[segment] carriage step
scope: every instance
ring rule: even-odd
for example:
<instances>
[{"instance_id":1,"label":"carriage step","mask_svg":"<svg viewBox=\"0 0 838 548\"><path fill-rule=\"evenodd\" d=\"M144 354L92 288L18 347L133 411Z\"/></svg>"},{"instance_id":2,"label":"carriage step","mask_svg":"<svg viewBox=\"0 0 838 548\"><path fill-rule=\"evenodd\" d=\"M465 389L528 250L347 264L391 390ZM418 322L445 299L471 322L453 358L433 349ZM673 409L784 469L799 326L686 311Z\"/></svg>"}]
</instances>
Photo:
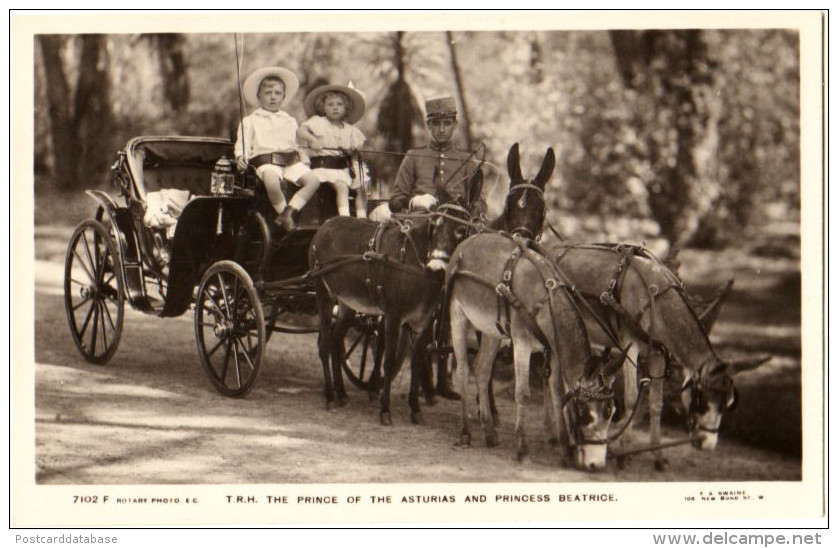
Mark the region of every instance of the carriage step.
<instances>
[{"instance_id":1,"label":"carriage step","mask_svg":"<svg viewBox=\"0 0 838 548\"><path fill-rule=\"evenodd\" d=\"M165 303L163 299L152 296L140 296L131 300L131 306L135 309L139 310L145 313L152 313L157 314L163 311Z\"/></svg>"}]
</instances>

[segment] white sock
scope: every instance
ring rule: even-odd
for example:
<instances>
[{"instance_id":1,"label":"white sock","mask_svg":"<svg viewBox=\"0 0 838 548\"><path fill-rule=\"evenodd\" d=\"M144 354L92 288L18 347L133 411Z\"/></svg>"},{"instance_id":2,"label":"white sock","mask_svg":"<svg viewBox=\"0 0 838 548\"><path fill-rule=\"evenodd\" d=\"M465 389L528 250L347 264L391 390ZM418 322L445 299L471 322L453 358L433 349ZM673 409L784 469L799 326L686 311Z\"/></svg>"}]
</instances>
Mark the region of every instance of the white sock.
<instances>
[{"instance_id":1,"label":"white sock","mask_svg":"<svg viewBox=\"0 0 838 548\"><path fill-rule=\"evenodd\" d=\"M299 196L299 192L291 198L289 205L293 208L299 211L304 207L307 201Z\"/></svg>"}]
</instances>

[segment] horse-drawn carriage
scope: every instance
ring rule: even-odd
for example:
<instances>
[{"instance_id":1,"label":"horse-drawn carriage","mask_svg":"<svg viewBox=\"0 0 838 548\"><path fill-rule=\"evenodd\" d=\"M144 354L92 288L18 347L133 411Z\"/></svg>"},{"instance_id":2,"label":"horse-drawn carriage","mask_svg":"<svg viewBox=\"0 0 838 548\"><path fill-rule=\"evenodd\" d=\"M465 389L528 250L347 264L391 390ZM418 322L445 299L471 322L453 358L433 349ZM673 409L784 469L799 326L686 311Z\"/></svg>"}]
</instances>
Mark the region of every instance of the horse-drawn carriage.
<instances>
[{"instance_id":1,"label":"horse-drawn carriage","mask_svg":"<svg viewBox=\"0 0 838 548\"><path fill-rule=\"evenodd\" d=\"M270 206L255 179L232 169L232 143L226 139L195 137L140 137L130 140L112 168L122 205L103 191L87 191L98 205L94 219L83 221L72 234L65 265L65 305L71 333L78 349L89 362L106 364L117 350L123 326L125 303L145 313L174 318L194 308L195 336L201 363L215 389L225 396L244 397L254 386L272 333L319 333L327 405L344 397L341 370L359 387L382 391L381 422L389 425L389 388L405 356L428 348L441 360L447 312L460 314L452 343L459 363L461 392L468 390L464 341L467 320L487 334L511 339L516 346L516 401L524 402L528 351L539 346L554 357L550 384L556 433L567 437L582 467L603 467L614 408L613 375L634 340L634 355L623 366L624 378L635 377L638 345L661 349L688 374L682 393L693 423L693 440L715 443L720 417L734 396L729 367L712 352L705 327L684 297L679 281L655 258L635 253L611 253L615 248L569 247L551 253L534 244L545 220L544 187L554 168L550 150L537 177L526 181L521 175L516 144L508 158L511 183L503 215L490 230L474 213L483 183L479 169L467 184L464 196L444 198L434 211L384 224L336 216L335 196L325 185L302 211L298 226L274 241L267 219ZM486 336L474 372L481 370L481 417L485 424L495 412L486 407L493 398L486 386L497 345ZM592 357L585 322L593 337L602 330L601 342L624 350L617 361ZM411 418L418 420L418 379L428 375L415 366L429 355L413 361L410 398ZM621 312L620 294L626 272L633 269L629 279L640 309ZM319 315L319 329L284 321L291 314ZM486 250L462 259L477 232ZM527 451L522 429L517 428L519 457ZM470 440L464 399L462 440ZM497 443L491 424L486 424L488 445ZM652 429L652 444L660 442L660 430ZM685 342L685 325L695 332ZM637 386L625 390L637 399ZM486 277L494 267L499 279ZM662 302L663 293L676 304ZM605 307L597 313L589 303ZM433 342L423 336L433 331Z\"/></svg>"},{"instance_id":2,"label":"horse-drawn carriage","mask_svg":"<svg viewBox=\"0 0 838 548\"><path fill-rule=\"evenodd\" d=\"M229 140L203 137L137 137L128 142L111 169L122 204L100 189L86 192L98 205L94 218L81 222L72 235L66 257L64 288L67 318L75 346L88 361L105 365L117 350L123 327L125 306L162 317L176 317L194 308L195 335L201 363L215 389L225 396L244 397L253 388L263 360L266 344L273 333L313 333L318 329L295 322L285 322L284 318L316 313L312 283L299 278L308 271L307 252L311 238L325 220L337 215L334 192L324 185L302 211L299 225L274 242L266 221L269 205L254 177L234 173L230 161L234 146ZM380 357L379 317L355 315L347 335L348 346L343 364L351 381L366 387L373 362Z\"/></svg>"}]
</instances>

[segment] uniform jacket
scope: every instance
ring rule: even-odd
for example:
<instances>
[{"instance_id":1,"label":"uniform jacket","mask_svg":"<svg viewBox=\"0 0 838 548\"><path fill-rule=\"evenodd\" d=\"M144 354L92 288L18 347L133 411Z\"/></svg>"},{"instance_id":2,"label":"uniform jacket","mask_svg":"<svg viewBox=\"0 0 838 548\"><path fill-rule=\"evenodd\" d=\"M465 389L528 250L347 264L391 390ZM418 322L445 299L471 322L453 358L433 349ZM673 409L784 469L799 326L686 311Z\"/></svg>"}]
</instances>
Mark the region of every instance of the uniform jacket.
<instances>
[{"instance_id":1,"label":"uniform jacket","mask_svg":"<svg viewBox=\"0 0 838 548\"><path fill-rule=\"evenodd\" d=\"M439 195L438 188L444 188L453 198L465 195L466 186L479 165L479 159L472 156L468 162L470 153L456 148L452 144L443 150L433 143L424 147L408 151L402 162L393 187L390 200L391 208L396 211L406 208L408 202L415 196L423 194ZM481 196L477 211L485 212L485 200Z\"/></svg>"}]
</instances>

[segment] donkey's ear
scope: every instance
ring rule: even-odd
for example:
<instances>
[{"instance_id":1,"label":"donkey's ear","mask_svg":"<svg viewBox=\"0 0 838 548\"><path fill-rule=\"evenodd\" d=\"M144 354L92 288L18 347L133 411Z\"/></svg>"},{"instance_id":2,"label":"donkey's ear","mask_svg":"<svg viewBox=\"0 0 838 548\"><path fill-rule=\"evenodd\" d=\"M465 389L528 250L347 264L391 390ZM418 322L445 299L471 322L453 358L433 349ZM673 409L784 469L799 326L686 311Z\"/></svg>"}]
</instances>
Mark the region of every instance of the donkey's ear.
<instances>
[{"instance_id":1,"label":"donkey's ear","mask_svg":"<svg viewBox=\"0 0 838 548\"><path fill-rule=\"evenodd\" d=\"M523 179L520 166L519 148L519 144L516 142L509 150L507 161L508 167L508 172L509 176L512 181L519 181Z\"/></svg>"},{"instance_id":2,"label":"donkey's ear","mask_svg":"<svg viewBox=\"0 0 838 548\"><path fill-rule=\"evenodd\" d=\"M552 176L556 162L555 154L552 148L548 148L548 150L538 173L533 182L533 184L543 189L546 183Z\"/></svg>"},{"instance_id":3,"label":"donkey's ear","mask_svg":"<svg viewBox=\"0 0 838 548\"><path fill-rule=\"evenodd\" d=\"M475 204L481 199L484 177L482 170L477 170L469 182L468 194L469 200L469 209L473 211Z\"/></svg>"}]
</instances>

